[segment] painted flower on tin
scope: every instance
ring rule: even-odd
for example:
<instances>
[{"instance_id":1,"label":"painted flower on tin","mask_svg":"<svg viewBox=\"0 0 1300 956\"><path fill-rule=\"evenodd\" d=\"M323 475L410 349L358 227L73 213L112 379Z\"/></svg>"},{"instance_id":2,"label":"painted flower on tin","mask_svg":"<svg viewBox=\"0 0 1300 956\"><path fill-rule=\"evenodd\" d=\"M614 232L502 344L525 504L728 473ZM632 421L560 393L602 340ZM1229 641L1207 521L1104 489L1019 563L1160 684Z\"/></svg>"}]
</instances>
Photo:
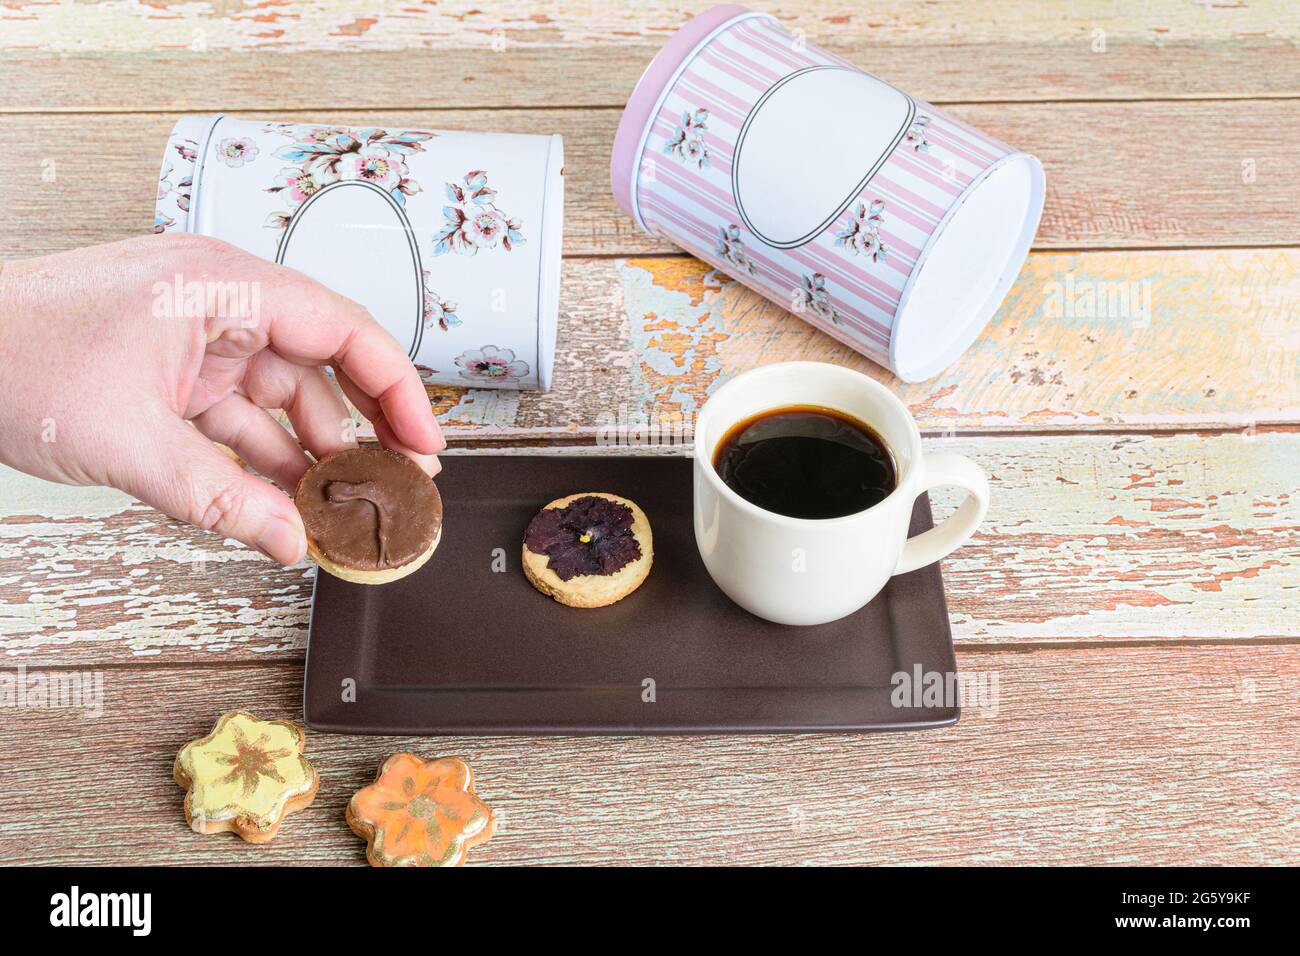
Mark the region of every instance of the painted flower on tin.
<instances>
[{"instance_id":1,"label":"painted flower on tin","mask_svg":"<svg viewBox=\"0 0 1300 956\"><path fill-rule=\"evenodd\" d=\"M704 139L706 125L709 115L707 110L701 108L693 112L685 111L672 137L665 142L664 152L675 157L682 162L704 170L709 164L710 153Z\"/></svg>"},{"instance_id":2,"label":"painted flower on tin","mask_svg":"<svg viewBox=\"0 0 1300 956\"><path fill-rule=\"evenodd\" d=\"M271 213L265 225L272 228L285 228L299 206L319 190L338 181L364 181L384 190L399 205L404 205L406 198L422 191L422 187L412 178L406 161L407 157L424 150L423 143L436 136L433 132L414 130L392 132L379 128L355 128L270 124L265 129L291 138L293 142L276 150L272 155L290 165L281 169L273 183L266 191L284 198L288 209Z\"/></svg>"},{"instance_id":3,"label":"painted flower on tin","mask_svg":"<svg viewBox=\"0 0 1300 956\"><path fill-rule=\"evenodd\" d=\"M168 231L177 221L176 212L189 212L193 181L192 173L188 173L173 182L173 177L176 169L168 162L161 175L156 197L157 201L154 230L156 234ZM182 170L190 169L197 155L198 147L194 140L184 139L171 144L183 161Z\"/></svg>"},{"instance_id":4,"label":"painted flower on tin","mask_svg":"<svg viewBox=\"0 0 1300 956\"><path fill-rule=\"evenodd\" d=\"M179 211L188 211L190 206L190 197L192 186L192 176L186 176L173 185L171 181L173 170L169 167L163 174L160 180L157 196L159 203L169 200ZM175 218L164 213L160 207L156 207L154 233L160 235L177 222Z\"/></svg>"},{"instance_id":5,"label":"painted flower on tin","mask_svg":"<svg viewBox=\"0 0 1300 956\"><path fill-rule=\"evenodd\" d=\"M868 206L859 200L854 218L846 228L836 234L835 245L843 247L853 254L869 256L873 262L883 261L889 248L879 235L879 230L883 223L884 200L876 199Z\"/></svg>"},{"instance_id":6,"label":"painted flower on tin","mask_svg":"<svg viewBox=\"0 0 1300 956\"><path fill-rule=\"evenodd\" d=\"M715 252L723 260L752 275L756 273L755 264L744 249L738 225L731 224L726 227L720 227L720 238L716 245Z\"/></svg>"},{"instance_id":7,"label":"painted flower on tin","mask_svg":"<svg viewBox=\"0 0 1300 956\"><path fill-rule=\"evenodd\" d=\"M808 311L820 318L837 325L841 322L840 312L833 304L826 286L826 279L821 273L814 273L803 277L803 285L796 298L796 312Z\"/></svg>"},{"instance_id":8,"label":"painted flower on tin","mask_svg":"<svg viewBox=\"0 0 1300 956\"><path fill-rule=\"evenodd\" d=\"M260 154L257 146L251 139L243 138L227 138L222 140L216 145L215 150L218 159L224 164L233 168L241 167L253 161Z\"/></svg>"},{"instance_id":9,"label":"painted flower on tin","mask_svg":"<svg viewBox=\"0 0 1300 956\"><path fill-rule=\"evenodd\" d=\"M317 174L309 170L296 167L284 167L276 177L274 186L269 191L281 191L293 207L298 206L325 185L334 180L326 177L325 173Z\"/></svg>"},{"instance_id":10,"label":"painted flower on tin","mask_svg":"<svg viewBox=\"0 0 1300 956\"><path fill-rule=\"evenodd\" d=\"M409 172L401 156L390 153L385 147L366 144L357 150L343 154L337 164L338 177L342 180L360 180L369 182L387 191L397 188L403 179L407 177Z\"/></svg>"},{"instance_id":11,"label":"painted flower on tin","mask_svg":"<svg viewBox=\"0 0 1300 956\"><path fill-rule=\"evenodd\" d=\"M432 289L428 287L427 282L428 277L426 272L426 284L424 292L424 302L423 315L425 326L430 327L436 324L439 328L445 331L460 325L461 320L456 313L456 303L443 299Z\"/></svg>"},{"instance_id":12,"label":"painted flower on tin","mask_svg":"<svg viewBox=\"0 0 1300 956\"><path fill-rule=\"evenodd\" d=\"M516 359L515 354L512 350L491 345L486 345L479 349L467 350L455 359L455 364L459 367L462 378L495 384L513 384L518 382L529 374L529 367L526 362Z\"/></svg>"},{"instance_id":13,"label":"painted flower on tin","mask_svg":"<svg viewBox=\"0 0 1300 956\"><path fill-rule=\"evenodd\" d=\"M495 205L496 191L487 185L487 173L482 170L472 170L466 174L460 183L452 182L446 183L446 194L450 203L441 209L447 224L433 236L433 252L435 256L453 252L466 255L474 255L481 249L495 248L499 245L507 251L525 242L521 232L522 221L503 214Z\"/></svg>"},{"instance_id":14,"label":"painted flower on tin","mask_svg":"<svg viewBox=\"0 0 1300 956\"><path fill-rule=\"evenodd\" d=\"M905 134L904 139L912 145L915 151L928 153L930 148L926 133L931 118L919 114L914 120Z\"/></svg>"},{"instance_id":15,"label":"painted flower on tin","mask_svg":"<svg viewBox=\"0 0 1300 956\"><path fill-rule=\"evenodd\" d=\"M172 196L178 209L185 211L189 211L192 186L192 175L186 175L173 184L171 178L173 171L169 166L164 172L160 180L157 196L158 201Z\"/></svg>"}]
</instances>

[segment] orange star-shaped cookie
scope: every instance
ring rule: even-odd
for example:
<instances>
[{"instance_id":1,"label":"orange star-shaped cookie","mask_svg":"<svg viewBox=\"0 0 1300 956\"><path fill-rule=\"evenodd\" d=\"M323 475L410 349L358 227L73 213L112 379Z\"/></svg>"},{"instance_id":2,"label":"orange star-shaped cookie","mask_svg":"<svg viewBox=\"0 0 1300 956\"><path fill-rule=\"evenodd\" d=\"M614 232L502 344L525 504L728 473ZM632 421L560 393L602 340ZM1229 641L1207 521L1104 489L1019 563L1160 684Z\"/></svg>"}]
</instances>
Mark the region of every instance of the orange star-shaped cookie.
<instances>
[{"instance_id":1,"label":"orange star-shaped cookie","mask_svg":"<svg viewBox=\"0 0 1300 956\"><path fill-rule=\"evenodd\" d=\"M459 758L447 757L425 760L410 753L399 753L385 760L374 783L355 793L347 806L346 819L353 832L367 841L367 858L372 866L462 866L468 849L491 838L495 828L495 813L473 793L473 773Z\"/></svg>"},{"instance_id":2,"label":"orange star-shaped cookie","mask_svg":"<svg viewBox=\"0 0 1300 956\"><path fill-rule=\"evenodd\" d=\"M284 817L311 804L319 786L319 776L303 753L307 736L300 726L290 721L262 721L246 711L233 711L222 714L209 736L189 742L176 757L173 770L176 783L187 790L184 807L187 822L197 833L235 832L250 843L264 843L274 837Z\"/></svg>"}]
</instances>

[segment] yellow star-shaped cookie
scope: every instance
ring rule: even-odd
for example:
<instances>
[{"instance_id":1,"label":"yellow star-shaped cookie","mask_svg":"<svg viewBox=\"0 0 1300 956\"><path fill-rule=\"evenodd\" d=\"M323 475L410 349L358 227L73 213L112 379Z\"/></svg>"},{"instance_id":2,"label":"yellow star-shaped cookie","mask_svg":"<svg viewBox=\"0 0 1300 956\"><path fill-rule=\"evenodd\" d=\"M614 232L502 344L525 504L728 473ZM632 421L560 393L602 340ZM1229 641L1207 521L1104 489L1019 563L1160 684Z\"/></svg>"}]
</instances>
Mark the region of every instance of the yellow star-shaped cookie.
<instances>
[{"instance_id":1,"label":"yellow star-shaped cookie","mask_svg":"<svg viewBox=\"0 0 1300 956\"><path fill-rule=\"evenodd\" d=\"M235 832L250 843L265 843L274 837L284 817L311 804L319 786L319 776L303 753L307 736L301 727L290 721L262 721L246 711L230 711L220 717L210 735L190 742L179 753L174 764L174 779L187 790L184 806L186 821L198 833Z\"/></svg>"}]
</instances>

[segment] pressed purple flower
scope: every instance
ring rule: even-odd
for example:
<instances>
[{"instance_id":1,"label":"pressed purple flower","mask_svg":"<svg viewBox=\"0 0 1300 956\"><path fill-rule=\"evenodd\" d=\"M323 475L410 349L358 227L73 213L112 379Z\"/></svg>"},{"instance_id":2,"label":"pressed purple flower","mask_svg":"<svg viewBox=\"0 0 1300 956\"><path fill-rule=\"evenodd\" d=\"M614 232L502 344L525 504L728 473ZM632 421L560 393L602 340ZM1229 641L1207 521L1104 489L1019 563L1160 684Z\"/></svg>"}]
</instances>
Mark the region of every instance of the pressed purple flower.
<instances>
[{"instance_id":1,"label":"pressed purple flower","mask_svg":"<svg viewBox=\"0 0 1300 956\"><path fill-rule=\"evenodd\" d=\"M564 582L580 575L611 575L642 556L640 546L632 531L633 512L626 504L593 495L576 498L565 507L544 509L532 519L525 533L525 546L533 553L547 555L549 568Z\"/></svg>"}]
</instances>

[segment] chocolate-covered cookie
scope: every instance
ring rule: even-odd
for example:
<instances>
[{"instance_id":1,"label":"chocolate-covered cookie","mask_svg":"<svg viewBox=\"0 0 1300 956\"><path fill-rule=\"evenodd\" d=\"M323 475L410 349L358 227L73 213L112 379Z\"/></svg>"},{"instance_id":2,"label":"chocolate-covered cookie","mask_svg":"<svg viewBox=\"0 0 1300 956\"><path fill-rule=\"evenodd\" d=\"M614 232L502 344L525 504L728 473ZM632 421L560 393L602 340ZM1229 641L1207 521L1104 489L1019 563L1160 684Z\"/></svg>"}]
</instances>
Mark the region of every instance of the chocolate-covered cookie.
<instances>
[{"instance_id":1,"label":"chocolate-covered cookie","mask_svg":"<svg viewBox=\"0 0 1300 956\"><path fill-rule=\"evenodd\" d=\"M309 469L299 483L294 497L306 530L309 556L330 574L357 583L378 584L396 580L418 569L432 554L440 539L442 523L442 502L435 484L419 465L400 453L377 447L349 449L324 458Z\"/></svg>"},{"instance_id":2,"label":"chocolate-covered cookie","mask_svg":"<svg viewBox=\"0 0 1300 956\"><path fill-rule=\"evenodd\" d=\"M612 604L636 590L647 577L654 557L650 524L644 512L631 500L599 491L573 495L550 502L531 521L525 533L523 545L523 569L528 580L537 590L570 607L591 608Z\"/></svg>"}]
</instances>

